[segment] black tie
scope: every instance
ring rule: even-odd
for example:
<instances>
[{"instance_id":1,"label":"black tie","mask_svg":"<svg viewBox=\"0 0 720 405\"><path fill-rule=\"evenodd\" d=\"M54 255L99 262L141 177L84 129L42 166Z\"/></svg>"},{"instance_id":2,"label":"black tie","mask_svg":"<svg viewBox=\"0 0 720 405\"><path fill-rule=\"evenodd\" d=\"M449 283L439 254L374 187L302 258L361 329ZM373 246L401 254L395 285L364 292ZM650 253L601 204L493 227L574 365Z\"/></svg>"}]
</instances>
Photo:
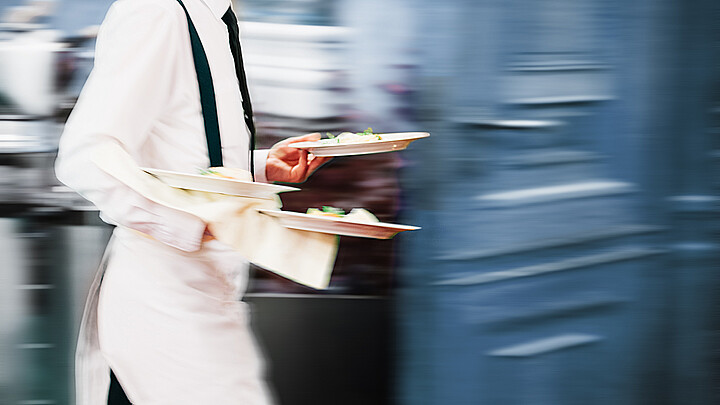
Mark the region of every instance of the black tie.
<instances>
[{"instance_id":1,"label":"black tie","mask_svg":"<svg viewBox=\"0 0 720 405\"><path fill-rule=\"evenodd\" d=\"M254 178L254 156L253 152L255 145L255 126L253 120L253 113L247 83L240 46L239 35L238 21L231 7L229 8L222 18L228 28L230 49L234 59L237 76L242 98L242 105L244 113L244 119L250 134L250 143L249 147L250 153L250 170Z\"/></svg>"}]
</instances>

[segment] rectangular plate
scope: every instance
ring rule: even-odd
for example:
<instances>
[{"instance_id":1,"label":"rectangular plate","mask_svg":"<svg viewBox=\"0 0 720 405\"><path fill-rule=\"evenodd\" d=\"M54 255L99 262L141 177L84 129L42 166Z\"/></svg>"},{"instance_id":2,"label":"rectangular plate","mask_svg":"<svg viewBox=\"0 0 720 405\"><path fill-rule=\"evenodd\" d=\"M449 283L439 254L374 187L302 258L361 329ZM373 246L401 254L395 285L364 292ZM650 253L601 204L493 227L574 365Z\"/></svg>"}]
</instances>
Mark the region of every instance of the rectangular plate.
<instances>
[{"instance_id":1,"label":"rectangular plate","mask_svg":"<svg viewBox=\"0 0 720 405\"><path fill-rule=\"evenodd\" d=\"M376 134L381 136L382 140L377 140L365 142L347 143L333 143L329 144L316 141L293 143L288 146L305 149L316 156L322 157L329 156L343 156L360 155L390 152L406 149L409 144L415 140L431 136L426 132L408 132L404 133L398 133Z\"/></svg>"},{"instance_id":2,"label":"rectangular plate","mask_svg":"<svg viewBox=\"0 0 720 405\"><path fill-rule=\"evenodd\" d=\"M312 215L294 212L263 209L258 212L278 218L281 224L287 228L348 236L361 237L379 239L389 239L401 232L421 229L419 227L378 222L370 223L348 221L342 218Z\"/></svg>"},{"instance_id":3,"label":"rectangular plate","mask_svg":"<svg viewBox=\"0 0 720 405\"><path fill-rule=\"evenodd\" d=\"M239 196L266 199L273 199L280 192L296 191L300 189L292 187L279 185L228 179L204 175L183 173L149 168L143 168L144 171L156 177L164 183L172 187L184 189L217 193Z\"/></svg>"}]
</instances>

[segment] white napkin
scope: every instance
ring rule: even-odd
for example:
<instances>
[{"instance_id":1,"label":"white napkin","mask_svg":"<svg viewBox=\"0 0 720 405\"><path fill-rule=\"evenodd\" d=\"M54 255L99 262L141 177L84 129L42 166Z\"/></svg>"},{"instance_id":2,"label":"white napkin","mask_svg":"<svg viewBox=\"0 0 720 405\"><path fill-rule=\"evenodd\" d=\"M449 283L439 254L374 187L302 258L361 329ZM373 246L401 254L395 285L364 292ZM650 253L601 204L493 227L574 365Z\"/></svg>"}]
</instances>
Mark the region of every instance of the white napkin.
<instances>
[{"instance_id":1,"label":"white napkin","mask_svg":"<svg viewBox=\"0 0 720 405\"><path fill-rule=\"evenodd\" d=\"M338 237L330 234L289 229L280 225L275 218L259 213L257 209L279 209L281 205L279 198L272 200L232 196L221 194L177 189L169 186L142 170L125 150L115 143L96 149L93 162L100 168L150 200L163 205L195 215L207 223L209 229L218 240L230 246L251 262L301 284L318 289L327 288L337 252Z\"/></svg>"}]
</instances>

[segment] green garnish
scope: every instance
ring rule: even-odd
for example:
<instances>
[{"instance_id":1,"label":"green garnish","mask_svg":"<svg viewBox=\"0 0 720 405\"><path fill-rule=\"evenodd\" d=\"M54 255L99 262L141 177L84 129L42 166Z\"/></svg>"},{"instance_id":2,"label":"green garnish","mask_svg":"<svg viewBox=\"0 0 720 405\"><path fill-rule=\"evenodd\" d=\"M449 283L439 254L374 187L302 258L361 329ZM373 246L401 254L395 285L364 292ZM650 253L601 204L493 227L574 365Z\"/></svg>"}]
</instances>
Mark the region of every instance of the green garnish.
<instances>
[{"instance_id":1,"label":"green garnish","mask_svg":"<svg viewBox=\"0 0 720 405\"><path fill-rule=\"evenodd\" d=\"M305 214L313 215L317 215L334 217L341 218L346 215L344 210L337 208L329 206L323 206L322 209L312 208L308 208Z\"/></svg>"},{"instance_id":2,"label":"green garnish","mask_svg":"<svg viewBox=\"0 0 720 405\"><path fill-rule=\"evenodd\" d=\"M382 140L381 136L373 133L373 129L370 127L367 128L367 129L362 132L355 133L357 134L355 135L366 136L371 135L375 136L378 140Z\"/></svg>"},{"instance_id":3,"label":"green garnish","mask_svg":"<svg viewBox=\"0 0 720 405\"><path fill-rule=\"evenodd\" d=\"M343 216L345 215L345 211L341 209L335 207L329 206L323 206L322 209L323 212L330 213L338 215Z\"/></svg>"},{"instance_id":4,"label":"green garnish","mask_svg":"<svg viewBox=\"0 0 720 405\"><path fill-rule=\"evenodd\" d=\"M326 145L329 144L351 143L360 142L373 138L367 138L367 136L374 136L378 140L382 140L381 135L373 133L373 129L369 127L362 132L358 132L354 133L350 132L344 132L338 135L335 135L329 132L326 132L327 138L322 138L319 142ZM357 138L362 137L364 138Z\"/></svg>"}]
</instances>

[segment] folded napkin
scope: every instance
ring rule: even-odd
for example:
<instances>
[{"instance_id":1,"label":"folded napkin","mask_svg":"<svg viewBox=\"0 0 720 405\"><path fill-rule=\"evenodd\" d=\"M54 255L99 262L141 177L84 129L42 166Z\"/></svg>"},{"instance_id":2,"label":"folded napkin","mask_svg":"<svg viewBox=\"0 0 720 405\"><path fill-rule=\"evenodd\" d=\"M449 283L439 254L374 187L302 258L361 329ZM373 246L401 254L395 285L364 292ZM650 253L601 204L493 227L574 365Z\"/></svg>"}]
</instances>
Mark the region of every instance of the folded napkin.
<instances>
[{"instance_id":1,"label":"folded napkin","mask_svg":"<svg viewBox=\"0 0 720 405\"><path fill-rule=\"evenodd\" d=\"M327 288L337 252L338 236L316 232L288 229L279 224L275 218L259 213L256 209L279 209L281 205L279 197L273 200L233 196L222 194L178 189L169 186L142 170L125 150L116 143L98 148L93 155L93 161L98 167L150 200L163 205L192 214L205 221L216 239L230 246L252 263L299 283L317 289Z\"/></svg>"}]
</instances>

